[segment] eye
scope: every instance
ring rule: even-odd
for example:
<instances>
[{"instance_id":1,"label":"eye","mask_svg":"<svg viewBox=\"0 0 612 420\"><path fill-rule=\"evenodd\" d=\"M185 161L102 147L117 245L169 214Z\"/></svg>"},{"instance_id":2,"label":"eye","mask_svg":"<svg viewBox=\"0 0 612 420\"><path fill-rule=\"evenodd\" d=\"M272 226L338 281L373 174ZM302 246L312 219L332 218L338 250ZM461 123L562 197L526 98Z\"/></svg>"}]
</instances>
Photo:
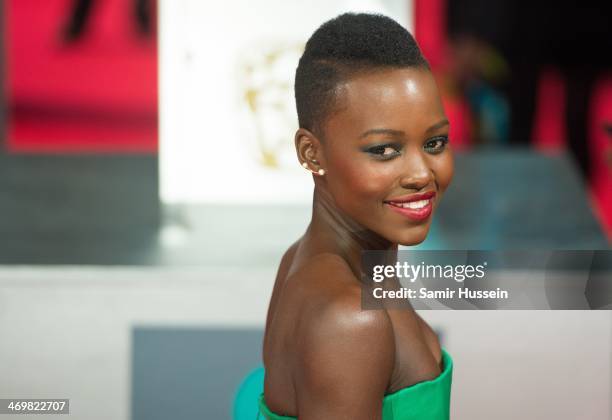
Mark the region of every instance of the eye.
<instances>
[{"instance_id":1,"label":"eye","mask_svg":"<svg viewBox=\"0 0 612 420\"><path fill-rule=\"evenodd\" d=\"M394 157L400 154L401 147L399 145L391 144L381 144L383 145L378 145L366 148L365 151L370 154L379 159L389 159Z\"/></svg>"},{"instance_id":2,"label":"eye","mask_svg":"<svg viewBox=\"0 0 612 420\"><path fill-rule=\"evenodd\" d=\"M448 136L439 136L430 139L425 143L423 147L426 152L434 154L442 152L445 149L448 142L449 141Z\"/></svg>"}]
</instances>

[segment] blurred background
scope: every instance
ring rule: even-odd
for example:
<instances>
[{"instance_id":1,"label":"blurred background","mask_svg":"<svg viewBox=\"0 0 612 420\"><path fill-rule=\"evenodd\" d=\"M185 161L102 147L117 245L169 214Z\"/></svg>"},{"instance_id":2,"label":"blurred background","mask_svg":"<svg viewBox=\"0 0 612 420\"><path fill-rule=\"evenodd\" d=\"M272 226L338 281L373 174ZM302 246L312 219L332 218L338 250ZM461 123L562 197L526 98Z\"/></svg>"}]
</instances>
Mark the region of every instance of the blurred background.
<instances>
[{"instance_id":1,"label":"blurred background","mask_svg":"<svg viewBox=\"0 0 612 420\"><path fill-rule=\"evenodd\" d=\"M0 131L0 398L71 398L71 416L81 419L231 419L234 396L243 378L261 362L261 337L276 268L283 251L304 232L309 220L313 182L294 157L292 136L297 126L293 96L293 74L306 39L324 21L346 11L380 12L392 17L414 33L437 78L451 126L451 144L457 152L456 176L434 221L430 236L418 249L609 249L612 237L612 13L610 3L582 2L580 6L549 1L417 0L212 1L188 0L5 0L0 2ZM612 419L612 314L602 311L422 311L455 359L452 411L454 419Z\"/></svg>"}]
</instances>

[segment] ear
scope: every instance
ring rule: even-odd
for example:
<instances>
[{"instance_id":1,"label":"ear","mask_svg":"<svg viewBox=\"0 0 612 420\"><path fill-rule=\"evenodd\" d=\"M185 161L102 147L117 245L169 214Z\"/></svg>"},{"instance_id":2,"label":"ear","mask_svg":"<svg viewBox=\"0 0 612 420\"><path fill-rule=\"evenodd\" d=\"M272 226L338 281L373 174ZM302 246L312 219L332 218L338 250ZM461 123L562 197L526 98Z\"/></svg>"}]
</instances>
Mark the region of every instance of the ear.
<instances>
[{"instance_id":1,"label":"ear","mask_svg":"<svg viewBox=\"0 0 612 420\"><path fill-rule=\"evenodd\" d=\"M295 146L298 159L303 167L305 162L306 164L305 168L315 173L323 174L319 172L323 169L324 174L324 154L321 141L310 131L300 127L296 132L295 137Z\"/></svg>"}]
</instances>

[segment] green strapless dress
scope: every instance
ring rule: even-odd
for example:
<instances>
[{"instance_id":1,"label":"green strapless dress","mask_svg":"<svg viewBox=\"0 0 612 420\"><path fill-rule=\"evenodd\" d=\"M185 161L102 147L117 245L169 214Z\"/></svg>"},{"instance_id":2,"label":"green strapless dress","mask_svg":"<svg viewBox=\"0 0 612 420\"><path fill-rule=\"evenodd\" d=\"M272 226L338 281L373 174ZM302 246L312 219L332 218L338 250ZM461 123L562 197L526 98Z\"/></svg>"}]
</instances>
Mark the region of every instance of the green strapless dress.
<instances>
[{"instance_id":1,"label":"green strapless dress","mask_svg":"<svg viewBox=\"0 0 612 420\"><path fill-rule=\"evenodd\" d=\"M446 351L442 349L442 357L443 371L438 377L432 380L422 382L387 395L383 399L383 407L382 420L448 420L450 416L450 399L453 364L451 357ZM262 393L259 398L259 412L266 420L295 420L295 417L284 416L273 413L266 404Z\"/></svg>"}]
</instances>

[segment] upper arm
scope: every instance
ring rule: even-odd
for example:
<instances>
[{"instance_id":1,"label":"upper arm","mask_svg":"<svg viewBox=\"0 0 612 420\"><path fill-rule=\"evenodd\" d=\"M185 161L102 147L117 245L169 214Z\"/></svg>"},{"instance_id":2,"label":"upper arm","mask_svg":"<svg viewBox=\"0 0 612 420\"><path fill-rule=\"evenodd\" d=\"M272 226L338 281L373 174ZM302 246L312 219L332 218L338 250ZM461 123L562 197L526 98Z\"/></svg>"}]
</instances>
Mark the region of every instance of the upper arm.
<instances>
[{"instance_id":1,"label":"upper arm","mask_svg":"<svg viewBox=\"0 0 612 420\"><path fill-rule=\"evenodd\" d=\"M380 419L382 414L382 401L394 366L394 337L391 323L386 312L382 310L360 310L360 300L354 296L341 299L323 310L316 320L309 325L301 343L299 368L296 377L296 384L298 415L301 420L341 419L364 420Z\"/></svg>"}]
</instances>

